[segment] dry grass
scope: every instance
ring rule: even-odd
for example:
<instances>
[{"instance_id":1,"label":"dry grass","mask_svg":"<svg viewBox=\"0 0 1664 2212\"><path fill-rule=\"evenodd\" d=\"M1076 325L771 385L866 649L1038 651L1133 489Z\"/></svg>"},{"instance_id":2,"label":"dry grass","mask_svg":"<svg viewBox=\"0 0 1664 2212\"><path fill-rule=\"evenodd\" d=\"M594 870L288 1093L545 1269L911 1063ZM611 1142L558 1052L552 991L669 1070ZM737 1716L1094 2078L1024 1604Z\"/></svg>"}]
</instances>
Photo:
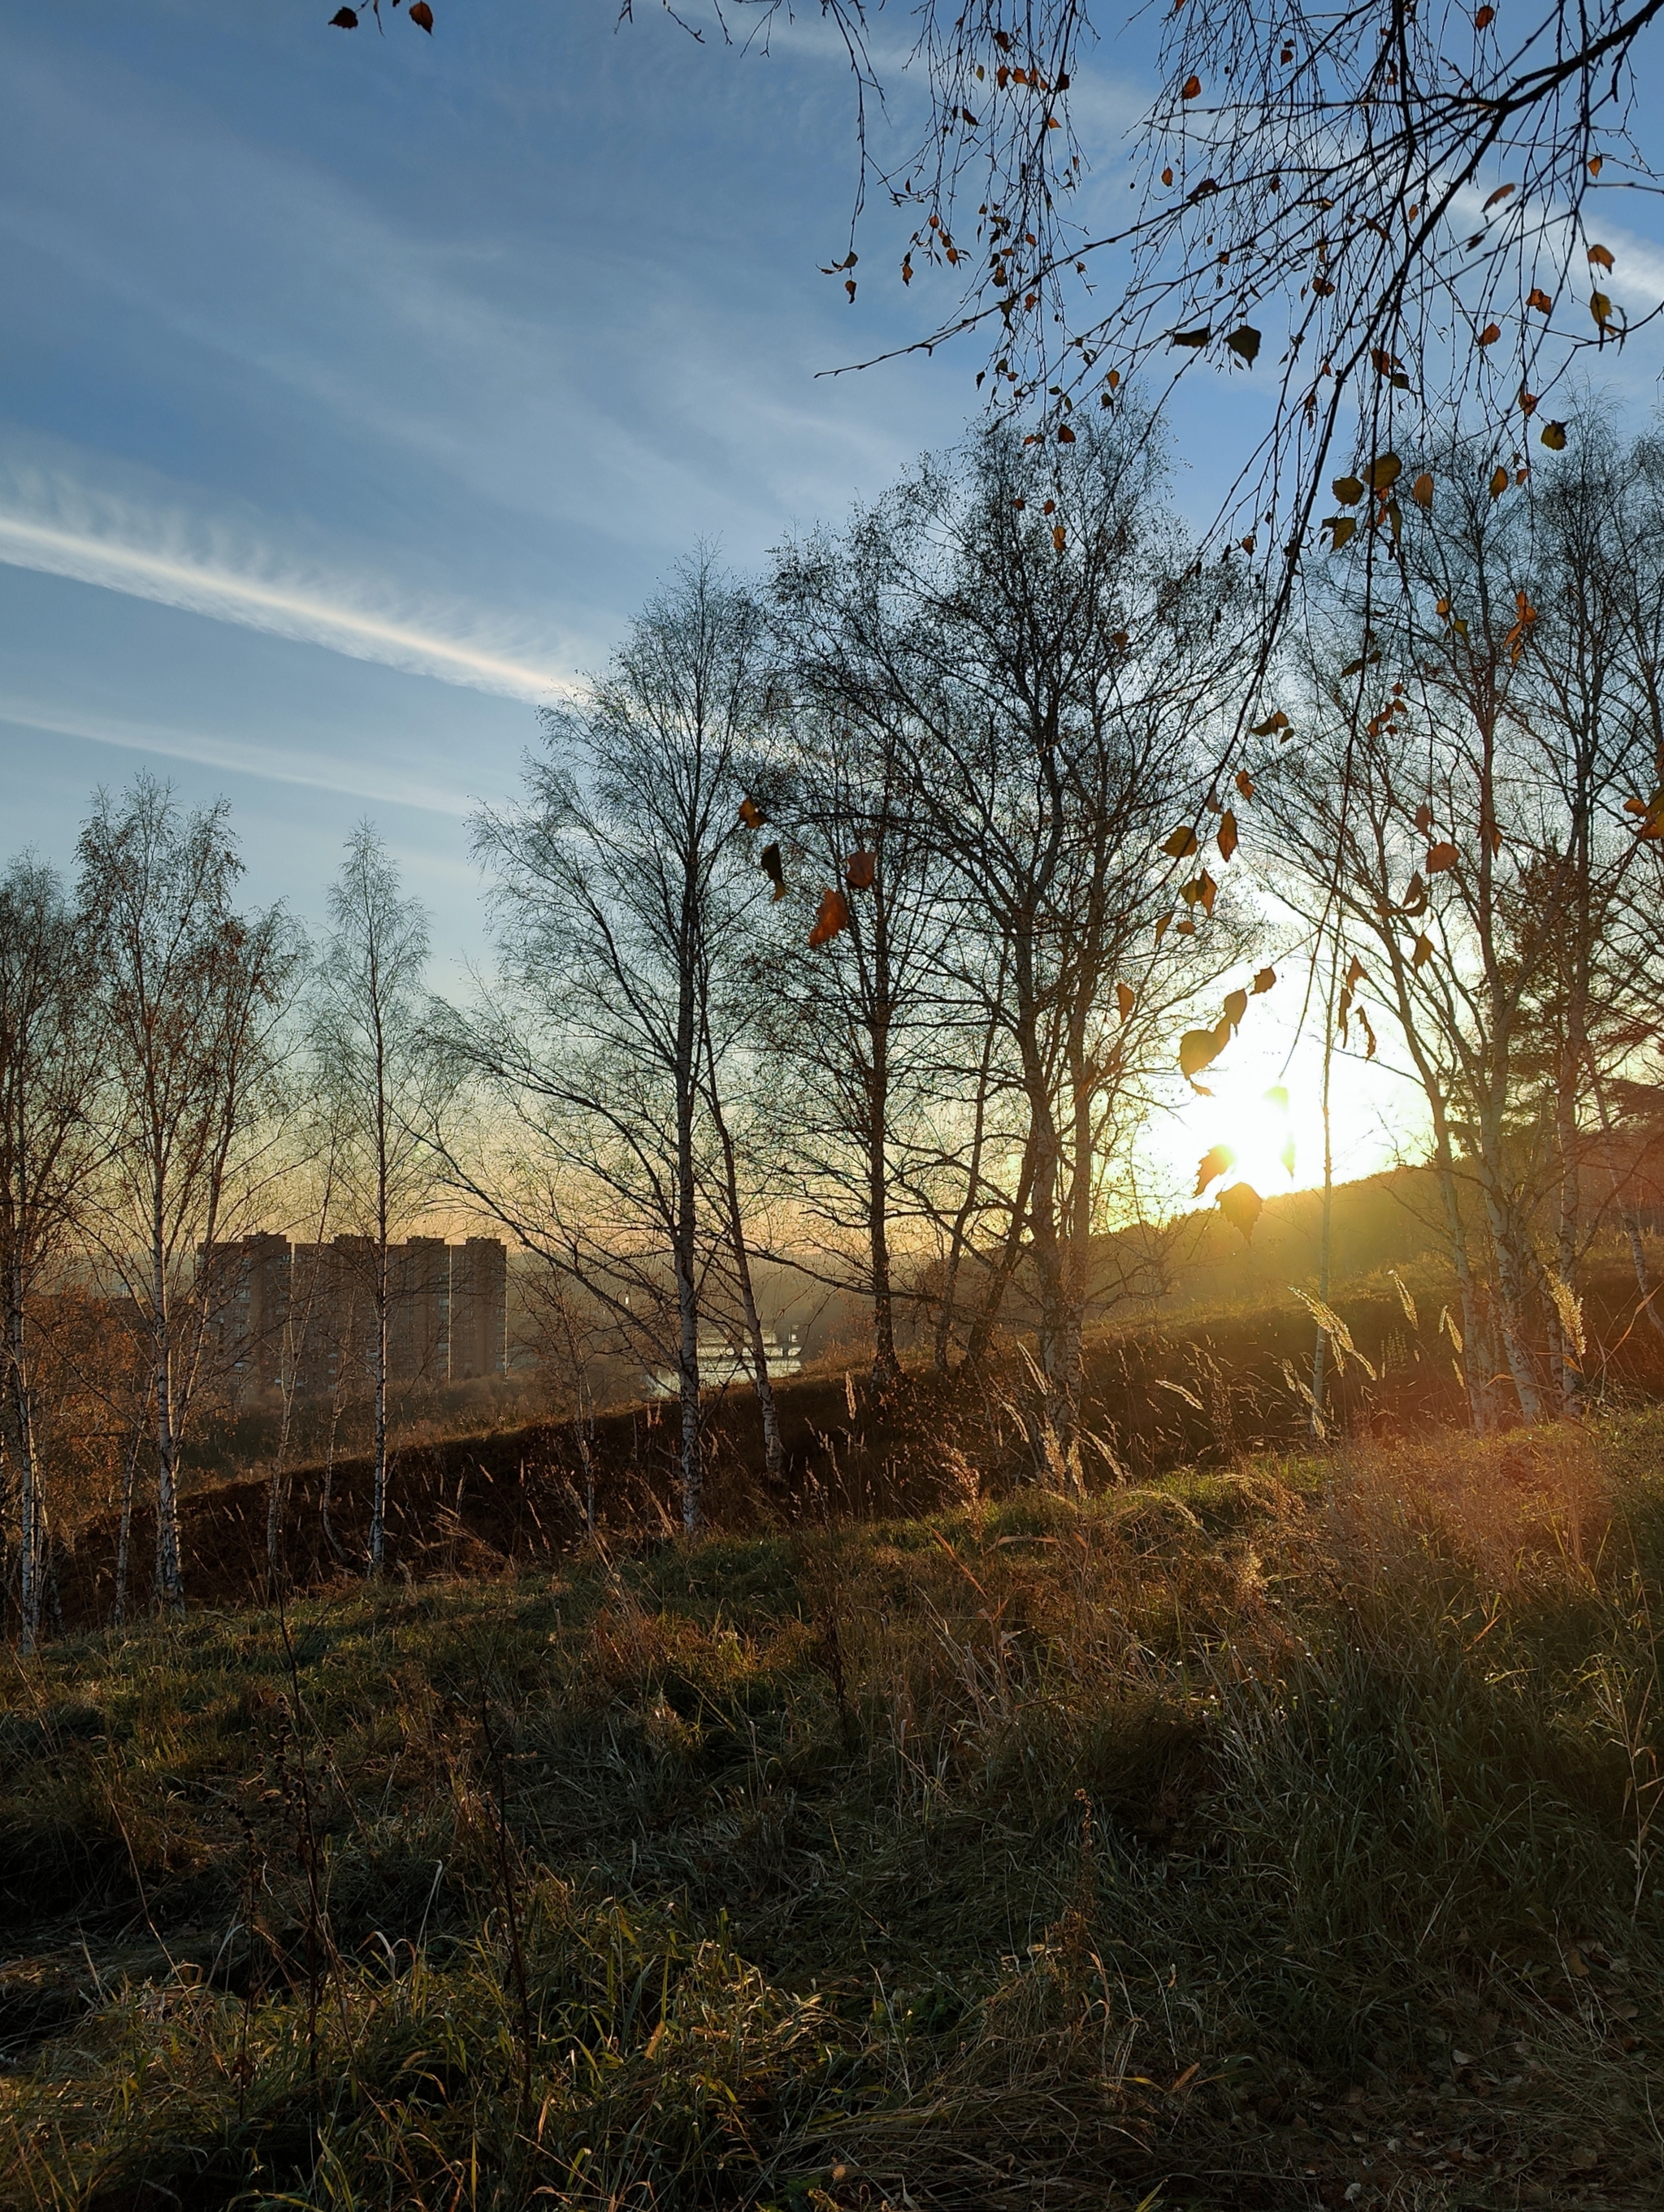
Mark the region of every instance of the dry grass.
<instances>
[{"instance_id":1,"label":"dry grass","mask_svg":"<svg viewBox=\"0 0 1664 2212\"><path fill-rule=\"evenodd\" d=\"M1655 2205L1664 2199L1655 2021L1664 1982L1655 1599L1664 1556L1663 1419L1636 1415L1596 1433L1421 1441L1112 1490L1079 1509L1032 1493L912 1522L576 1553L549 1571L187 1620L60 1646L9 1677L0 1716L1 2034L0 2194L15 2206L662 2207L1179 2207Z\"/></svg>"}]
</instances>

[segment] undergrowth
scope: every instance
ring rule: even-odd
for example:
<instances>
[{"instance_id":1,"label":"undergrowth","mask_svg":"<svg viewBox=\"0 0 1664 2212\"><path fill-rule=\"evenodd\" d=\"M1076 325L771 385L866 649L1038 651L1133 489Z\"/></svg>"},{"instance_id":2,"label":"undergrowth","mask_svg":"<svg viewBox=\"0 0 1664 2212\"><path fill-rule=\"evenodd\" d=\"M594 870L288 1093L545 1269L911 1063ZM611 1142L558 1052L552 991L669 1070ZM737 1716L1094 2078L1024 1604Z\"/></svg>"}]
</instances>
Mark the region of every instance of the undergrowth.
<instances>
[{"instance_id":1,"label":"undergrowth","mask_svg":"<svg viewBox=\"0 0 1664 2212\"><path fill-rule=\"evenodd\" d=\"M1637 1414L1604 1428L1478 1442L1451 1436L1118 1488L1077 1507L1033 1492L926 1519L673 1545L598 1544L533 1576L399 1588L82 1638L10 1667L0 1705L0 2192L15 2207L667 2208L1507 2206L1664 2202L1656 2025L1664 1954L1656 1598L1664 1553L1664 1418Z\"/></svg>"}]
</instances>

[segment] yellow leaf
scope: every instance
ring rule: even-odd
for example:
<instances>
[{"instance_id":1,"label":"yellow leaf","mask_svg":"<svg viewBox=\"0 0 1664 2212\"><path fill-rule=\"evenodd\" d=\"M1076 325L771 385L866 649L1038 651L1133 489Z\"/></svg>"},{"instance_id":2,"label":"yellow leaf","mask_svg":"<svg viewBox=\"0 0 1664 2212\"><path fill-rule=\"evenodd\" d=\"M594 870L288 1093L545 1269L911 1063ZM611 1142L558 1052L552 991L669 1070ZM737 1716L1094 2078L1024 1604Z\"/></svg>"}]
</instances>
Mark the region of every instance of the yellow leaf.
<instances>
[{"instance_id":1,"label":"yellow leaf","mask_svg":"<svg viewBox=\"0 0 1664 2212\"><path fill-rule=\"evenodd\" d=\"M1402 464L1398 456L1389 451L1378 456L1370 465L1366 478L1368 488L1378 493L1386 491L1395 482L1401 472Z\"/></svg>"},{"instance_id":2,"label":"yellow leaf","mask_svg":"<svg viewBox=\"0 0 1664 2212\"><path fill-rule=\"evenodd\" d=\"M1490 483L1490 495L1494 501L1508 486L1509 479L1508 469L1499 465L1494 472Z\"/></svg>"},{"instance_id":3,"label":"yellow leaf","mask_svg":"<svg viewBox=\"0 0 1664 2212\"><path fill-rule=\"evenodd\" d=\"M1066 540L1066 532L1064 526L1058 525L1052 531L1052 540L1056 552L1061 555L1064 550Z\"/></svg>"},{"instance_id":4,"label":"yellow leaf","mask_svg":"<svg viewBox=\"0 0 1664 2212\"><path fill-rule=\"evenodd\" d=\"M1563 422L1551 421L1544 426L1541 434L1541 443L1551 451L1558 452L1565 449L1567 443L1567 432Z\"/></svg>"},{"instance_id":5,"label":"yellow leaf","mask_svg":"<svg viewBox=\"0 0 1664 2212\"><path fill-rule=\"evenodd\" d=\"M1185 1032L1179 1040L1179 1063L1182 1074L1191 1079L1206 1069L1218 1055L1222 1047L1214 1030L1198 1028Z\"/></svg>"},{"instance_id":6,"label":"yellow leaf","mask_svg":"<svg viewBox=\"0 0 1664 2212\"><path fill-rule=\"evenodd\" d=\"M1363 497L1364 487L1360 479L1349 476L1334 479L1331 488L1337 501L1343 505L1355 505Z\"/></svg>"},{"instance_id":7,"label":"yellow leaf","mask_svg":"<svg viewBox=\"0 0 1664 2212\"><path fill-rule=\"evenodd\" d=\"M1355 533L1356 527L1356 519L1349 516L1338 516L1330 520L1326 526L1332 532L1334 550L1342 549Z\"/></svg>"},{"instance_id":8,"label":"yellow leaf","mask_svg":"<svg viewBox=\"0 0 1664 2212\"><path fill-rule=\"evenodd\" d=\"M1609 297L1602 292L1597 289L1592 292L1590 301L1591 313L1598 326L1603 329L1612 316L1612 306Z\"/></svg>"},{"instance_id":9,"label":"yellow leaf","mask_svg":"<svg viewBox=\"0 0 1664 2212\"><path fill-rule=\"evenodd\" d=\"M1245 989L1239 988L1228 994L1223 1002L1224 1017L1232 1031L1239 1028L1246 1009L1248 994Z\"/></svg>"},{"instance_id":10,"label":"yellow leaf","mask_svg":"<svg viewBox=\"0 0 1664 2212\"><path fill-rule=\"evenodd\" d=\"M1194 829L1186 824L1175 830L1160 848L1166 854L1176 860L1190 857L1199 849L1199 840Z\"/></svg>"}]
</instances>

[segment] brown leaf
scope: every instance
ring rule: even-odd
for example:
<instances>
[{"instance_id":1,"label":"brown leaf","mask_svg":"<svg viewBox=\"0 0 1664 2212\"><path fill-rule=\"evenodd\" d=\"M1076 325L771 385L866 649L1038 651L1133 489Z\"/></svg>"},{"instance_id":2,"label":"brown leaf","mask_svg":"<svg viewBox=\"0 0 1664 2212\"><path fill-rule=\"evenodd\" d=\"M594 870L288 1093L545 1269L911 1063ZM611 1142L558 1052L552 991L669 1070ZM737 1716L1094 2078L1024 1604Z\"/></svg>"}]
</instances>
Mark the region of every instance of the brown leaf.
<instances>
[{"instance_id":1,"label":"brown leaf","mask_svg":"<svg viewBox=\"0 0 1664 2212\"><path fill-rule=\"evenodd\" d=\"M1494 190L1484 201L1482 212L1486 212L1511 196L1518 187L1514 182L1508 182Z\"/></svg>"},{"instance_id":2,"label":"brown leaf","mask_svg":"<svg viewBox=\"0 0 1664 2212\"><path fill-rule=\"evenodd\" d=\"M810 948L817 948L831 941L849 923L850 913L847 902L842 892L833 887L823 891L815 921L808 940Z\"/></svg>"},{"instance_id":3,"label":"brown leaf","mask_svg":"<svg viewBox=\"0 0 1664 2212\"><path fill-rule=\"evenodd\" d=\"M1527 295L1526 305L1528 308L1534 309L1546 317L1551 314L1553 303L1549 295L1539 287L1534 287Z\"/></svg>"},{"instance_id":4,"label":"brown leaf","mask_svg":"<svg viewBox=\"0 0 1664 2212\"><path fill-rule=\"evenodd\" d=\"M1197 900L1200 902L1205 914L1211 917L1218 886L1205 868L1196 880L1194 887Z\"/></svg>"},{"instance_id":5,"label":"brown leaf","mask_svg":"<svg viewBox=\"0 0 1664 2212\"><path fill-rule=\"evenodd\" d=\"M1508 486L1509 480L1509 471L1505 467L1497 466L1490 482L1490 496L1494 501Z\"/></svg>"},{"instance_id":6,"label":"brown leaf","mask_svg":"<svg viewBox=\"0 0 1664 2212\"><path fill-rule=\"evenodd\" d=\"M1613 258L1610 251L1604 245L1594 244L1588 248L1587 258L1590 264L1598 265L1609 272L1614 266Z\"/></svg>"},{"instance_id":7,"label":"brown leaf","mask_svg":"<svg viewBox=\"0 0 1664 2212\"><path fill-rule=\"evenodd\" d=\"M777 902L786 895L781 848L777 842L771 842L761 849L759 858L760 868L774 886L773 901Z\"/></svg>"},{"instance_id":8,"label":"brown leaf","mask_svg":"<svg viewBox=\"0 0 1664 2212\"><path fill-rule=\"evenodd\" d=\"M1343 548L1355 533L1357 526L1356 519L1350 516L1338 516L1329 520L1326 526L1331 530L1333 549L1338 550Z\"/></svg>"},{"instance_id":9,"label":"brown leaf","mask_svg":"<svg viewBox=\"0 0 1664 2212\"><path fill-rule=\"evenodd\" d=\"M1257 971L1253 979L1253 990L1254 994L1261 994L1273 988L1277 980L1275 969L1269 965Z\"/></svg>"},{"instance_id":10,"label":"brown leaf","mask_svg":"<svg viewBox=\"0 0 1664 2212\"><path fill-rule=\"evenodd\" d=\"M767 817L749 796L746 795L742 799L739 810L739 820L749 828L754 830L762 826Z\"/></svg>"},{"instance_id":11,"label":"brown leaf","mask_svg":"<svg viewBox=\"0 0 1664 2212\"><path fill-rule=\"evenodd\" d=\"M1222 814L1216 836L1217 847L1222 860L1227 862L1230 860L1240 842L1237 823L1234 811L1228 809Z\"/></svg>"},{"instance_id":12,"label":"brown leaf","mask_svg":"<svg viewBox=\"0 0 1664 2212\"><path fill-rule=\"evenodd\" d=\"M1261 332L1246 325L1228 335L1226 340L1226 345L1249 366L1253 365L1261 344Z\"/></svg>"},{"instance_id":13,"label":"brown leaf","mask_svg":"<svg viewBox=\"0 0 1664 2212\"><path fill-rule=\"evenodd\" d=\"M1232 1031L1239 1028L1246 1009L1249 993L1245 989L1239 988L1228 993L1223 1001L1223 1011L1226 1022Z\"/></svg>"},{"instance_id":14,"label":"brown leaf","mask_svg":"<svg viewBox=\"0 0 1664 2212\"><path fill-rule=\"evenodd\" d=\"M848 857L845 868L845 881L849 889L857 890L870 889L875 881L876 854L869 850L857 850Z\"/></svg>"},{"instance_id":15,"label":"brown leaf","mask_svg":"<svg viewBox=\"0 0 1664 2212\"><path fill-rule=\"evenodd\" d=\"M431 8L428 3L428 0L413 0L408 10L409 20L430 35L434 27L434 19Z\"/></svg>"},{"instance_id":16,"label":"brown leaf","mask_svg":"<svg viewBox=\"0 0 1664 2212\"><path fill-rule=\"evenodd\" d=\"M1407 916L1416 916L1424 912L1428 905L1428 890L1421 872L1417 871L1413 873L1399 910Z\"/></svg>"},{"instance_id":17,"label":"brown leaf","mask_svg":"<svg viewBox=\"0 0 1664 2212\"><path fill-rule=\"evenodd\" d=\"M1236 1155L1229 1146L1221 1143L1211 1146L1198 1161L1198 1176L1192 1196L1202 1197L1209 1182L1222 1177L1235 1164Z\"/></svg>"},{"instance_id":18,"label":"brown leaf","mask_svg":"<svg viewBox=\"0 0 1664 2212\"><path fill-rule=\"evenodd\" d=\"M1401 473L1402 463L1396 454L1389 451L1375 457L1366 473L1366 483L1371 490L1381 493L1389 489Z\"/></svg>"},{"instance_id":19,"label":"brown leaf","mask_svg":"<svg viewBox=\"0 0 1664 2212\"><path fill-rule=\"evenodd\" d=\"M350 30L358 27L358 17L355 10L349 7L343 6L330 20L330 27Z\"/></svg>"},{"instance_id":20,"label":"brown leaf","mask_svg":"<svg viewBox=\"0 0 1664 2212\"><path fill-rule=\"evenodd\" d=\"M1246 770L1239 770L1234 779L1235 787L1239 793L1246 802L1253 799L1255 787L1252 777Z\"/></svg>"},{"instance_id":21,"label":"brown leaf","mask_svg":"<svg viewBox=\"0 0 1664 2212\"><path fill-rule=\"evenodd\" d=\"M1417 830L1423 835L1429 833L1433 826L1434 814L1430 804L1423 802L1417 808L1414 818ZM1442 605L1441 611L1448 611L1448 606Z\"/></svg>"},{"instance_id":22,"label":"brown leaf","mask_svg":"<svg viewBox=\"0 0 1664 2212\"><path fill-rule=\"evenodd\" d=\"M1422 472L1415 480L1411 487L1411 496L1415 502L1424 509L1431 509L1434 494L1434 478L1430 473Z\"/></svg>"},{"instance_id":23,"label":"brown leaf","mask_svg":"<svg viewBox=\"0 0 1664 2212\"><path fill-rule=\"evenodd\" d=\"M1186 81L1181 89L1181 99L1191 100L1198 97L1202 89L1201 81L1197 75L1192 74Z\"/></svg>"},{"instance_id":24,"label":"brown leaf","mask_svg":"<svg viewBox=\"0 0 1664 2212\"><path fill-rule=\"evenodd\" d=\"M1367 979L1367 971L1360 957L1354 956L1350 963L1344 980L1344 986L1348 991L1355 989L1357 983Z\"/></svg>"},{"instance_id":25,"label":"brown leaf","mask_svg":"<svg viewBox=\"0 0 1664 2212\"><path fill-rule=\"evenodd\" d=\"M1155 928L1155 945L1159 948L1163 938L1173 918L1170 912L1159 918Z\"/></svg>"},{"instance_id":26,"label":"brown leaf","mask_svg":"<svg viewBox=\"0 0 1664 2212\"><path fill-rule=\"evenodd\" d=\"M1055 551L1060 555L1064 552L1066 542L1066 531L1061 524L1054 527L1051 535Z\"/></svg>"},{"instance_id":27,"label":"brown leaf","mask_svg":"<svg viewBox=\"0 0 1664 2212\"><path fill-rule=\"evenodd\" d=\"M1592 291L1590 301L1590 312L1598 326L1603 330L1612 316L1612 306L1609 297L1599 289Z\"/></svg>"},{"instance_id":28,"label":"brown leaf","mask_svg":"<svg viewBox=\"0 0 1664 2212\"><path fill-rule=\"evenodd\" d=\"M1499 338L1502 333L1500 325L1494 321L1488 324L1477 337L1476 343L1481 347L1488 346Z\"/></svg>"},{"instance_id":29,"label":"brown leaf","mask_svg":"<svg viewBox=\"0 0 1664 2212\"><path fill-rule=\"evenodd\" d=\"M1174 859L1188 858L1199 849L1199 841L1194 829L1188 826L1181 826L1174 830L1161 847L1162 853Z\"/></svg>"},{"instance_id":30,"label":"brown leaf","mask_svg":"<svg viewBox=\"0 0 1664 2212\"><path fill-rule=\"evenodd\" d=\"M1169 333L1170 343L1196 350L1206 345L1210 336L1210 325L1204 325L1187 331L1174 331Z\"/></svg>"},{"instance_id":31,"label":"brown leaf","mask_svg":"<svg viewBox=\"0 0 1664 2212\"><path fill-rule=\"evenodd\" d=\"M1376 1037L1364 1008L1358 1007L1356 1017L1367 1039L1366 1060L1373 1059L1375 1055L1377 1046Z\"/></svg>"},{"instance_id":32,"label":"brown leaf","mask_svg":"<svg viewBox=\"0 0 1664 2212\"><path fill-rule=\"evenodd\" d=\"M1137 993L1133 988L1124 981L1117 981L1115 988L1116 995L1120 1020L1124 1023L1129 1018L1137 1001Z\"/></svg>"},{"instance_id":33,"label":"brown leaf","mask_svg":"<svg viewBox=\"0 0 1664 2212\"><path fill-rule=\"evenodd\" d=\"M1057 433L1058 442L1061 444L1070 444L1076 441L1076 434L1068 424L1061 425Z\"/></svg>"},{"instance_id":34,"label":"brown leaf","mask_svg":"<svg viewBox=\"0 0 1664 2212\"><path fill-rule=\"evenodd\" d=\"M1252 729L1251 734L1260 737L1265 737L1289 729L1289 717L1282 710L1277 710Z\"/></svg>"},{"instance_id":35,"label":"brown leaf","mask_svg":"<svg viewBox=\"0 0 1664 2212\"><path fill-rule=\"evenodd\" d=\"M1253 1230L1263 1209L1263 1201L1253 1187L1245 1182L1235 1184L1221 1193L1216 1201L1220 1210L1246 1242L1251 1242Z\"/></svg>"},{"instance_id":36,"label":"brown leaf","mask_svg":"<svg viewBox=\"0 0 1664 2212\"><path fill-rule=\"evenodd\" d=\"M1486 29L1495 19L1496 10L1494 6L1487 3L1478 9L1475 15L1474 21L1476 28L1481 30Z\"/></svg>"},{"instance_id":37,"label":"brown leaf","mask_svg":"<svg viewBox=\"0 0 1664 2212\"><path fill-rule=\"evenodd\" d=\"M1431 938L1424 932L1417 936L1413 950L1413 965L1417 971L1434 957L1435 947Z\"/></svg>"},{"instance_id":38,"label":"brown leaf","mask_svg":"<svg viewBox=\"0 0 1664 2212\"><path fill-rule=\"evenodd\" d=\"M1429 848L1426 862L1426 873L1430 875L1450 871L1456 866L1459 857L1458 849L1454 842L1444 841L1435 843Z\"/></svg>"},{"instance_id":39,"label":"brown leaf","mask_svg":"<svg viewBox=\"0 0 1664 2212\"><path fill-rule=\"evenodd\" d=\"M1603 156L1597 155L1589 159L1587 164L1588 171L1591 177L1598 177L1603 165Z\"/></svg>"}]
</instances>

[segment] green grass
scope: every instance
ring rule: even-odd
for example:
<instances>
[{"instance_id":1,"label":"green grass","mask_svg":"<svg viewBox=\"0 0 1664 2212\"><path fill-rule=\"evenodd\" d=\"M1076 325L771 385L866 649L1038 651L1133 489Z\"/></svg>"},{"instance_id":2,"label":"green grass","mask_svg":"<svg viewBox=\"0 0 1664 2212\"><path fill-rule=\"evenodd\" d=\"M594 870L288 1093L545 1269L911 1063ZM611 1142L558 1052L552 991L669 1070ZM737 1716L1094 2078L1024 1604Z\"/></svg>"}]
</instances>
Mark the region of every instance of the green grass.
<instances>
[{"instance_id":1,"label":"green grass","mask_svg":"<svg viewBox=\"0 0 1664 2212\"><path fill-rule=\"evenodd\" d=\"M1596 1433L1421 1443L1175 1478L1073 1506L1033 1493L923 1521L580 1553L534 1577L405 1588L82 1638L11 1669L0 1696L0 2202L21 2207L1454 2207L1664 2203L1658 2017L1664 1960L1656 1603L1664 1559L1664 1418L1633 1415Z\"/></svg>"}]
</instances>

